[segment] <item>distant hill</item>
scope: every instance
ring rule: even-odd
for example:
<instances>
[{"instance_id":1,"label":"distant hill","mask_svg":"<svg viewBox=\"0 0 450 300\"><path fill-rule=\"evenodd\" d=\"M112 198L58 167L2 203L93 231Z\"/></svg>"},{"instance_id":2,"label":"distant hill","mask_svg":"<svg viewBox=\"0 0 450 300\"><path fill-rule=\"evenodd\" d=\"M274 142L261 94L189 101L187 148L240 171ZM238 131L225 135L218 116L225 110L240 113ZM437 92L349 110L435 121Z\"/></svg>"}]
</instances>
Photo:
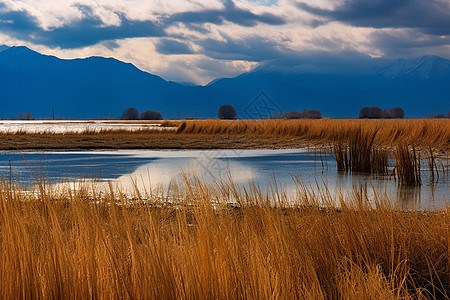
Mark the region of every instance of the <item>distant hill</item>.
<instances>
[{"instance_id":1,"label":"distant hill","mask_svg":"<svg viewBox=\"0 0 450 300\"><path fill-rule=\"evenodd\" d=\"M37 117L50 117L54 107L56 115L68 118L83 118L107 116L117 116L125 109L130 106L135 106L141 109L156 109L165 110L170 108L169 92L177 92L182 85L166 81L159 77L142 71L132 65L110 58L92 57L84 59L64 60L55 57L42 55L24 47L13 47L0 53L0 87L2 91L1 98L3 108L1 113L3 117L16 116L18 112L29 111Z\"/></svg>"},{"instance_id":2,"label":"distant hill","mask_svg":"<svg viewBox=\"0 0 450 300\"><path fill-rule=\"evenodd\" d=\"M2 106L0 117L16 117L18 113L31 112L36 118L49 118L54 107L56 116L67 118L92 118L105 116L117 118L126 107L134 106L140 111L149 109L160 111L165 118L171 118L191 116L216 118L217 108L222 104L233 104L237 110L240 118L250 117L249 110L261 105L255 98L263 90L275 109L286 111L308 109L319 109L323 116L336 117L356 117L362 106L377 106L389 108L396 106L404 107L407 117L427 117L431 112L442 113L450 111L450 61L437 56L427 56L414 60L399 60L390 65L377 68L363 76L346 72L330 74L287 74L265 70L260 70L231 78L214 80L206 86L199 86L169 82L159 77L140 70L131 64L122 62L112 58L92 57L84 59L65 60L40 54L25 47L0 47L0 99Z\"/></svg>"},{"instance_id":3,"label":"distant hill","mask_svg":"<svg viewBox=\"0 0 450 300\"><path fill-rule=\"evenodd\" d=\"M435 56L424 56L414 60L407 60L401 59L392 64L381 69L378 73L383 76L389 79L403 79L426 80L446 81L450 80L450 61L441 57Z\"/></svg>"},{"instance_id":4,"label":"distant hill","mask_svg":"<svg viewBox=\"0 0 450 300\"><path fill-rule=\"evenodd\" d=\"M0 45L0 52L1 52L5 50L9 49L9 47L5 45Z\"/></svg>"}]
</instances>

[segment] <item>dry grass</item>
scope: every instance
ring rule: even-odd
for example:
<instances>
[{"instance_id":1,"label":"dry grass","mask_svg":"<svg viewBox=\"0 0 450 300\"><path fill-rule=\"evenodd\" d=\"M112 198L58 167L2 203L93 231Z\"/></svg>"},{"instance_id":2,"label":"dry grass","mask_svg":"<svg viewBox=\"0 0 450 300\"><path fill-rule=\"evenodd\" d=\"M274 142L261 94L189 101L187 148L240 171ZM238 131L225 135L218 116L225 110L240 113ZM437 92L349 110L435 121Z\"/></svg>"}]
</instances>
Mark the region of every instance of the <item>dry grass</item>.
<instances>
[{"instance_id":1,"label":"dry grass","mask_svg":"<svg viewBox=\"0 0 450 300\"><path fill-rule=\"evenodd\" d=\"M4 182L0 186L0 298L74 298L195 299L204 298L225 299L248 298L255 299L278 298L322 299L327 298L356 299L400 299L450 297L450 243L449 206L433 212L403 212L387 196L379 195L375 203L369 203L362 193L358 191L332 199L327 190L314 192L299 184L297 197L287 199L284 191L275 188L265 194L254 185L244 188L224 179L208 186L197 178L192 178L179 189L176 198L153 194L148 201L140 200L137 191L135 201L128 200L112 189L102 197L94 187L90 192L66 189L64 197L41 184L38 193L26 193ZM232 198L234 205L227 204Z\"/></svg>"},{"instance_id":2,"label":"dry grass","mask_svg":"<svg viewBox=\"0 0 450 300\"><path fill-rule=\"evenodd\" d=\"M413 146L411 150L406 145L398 145L394 153L396 162L395 170L395 174L398 181L400 185L413 186L420 186L422 182L421 181L421 170L420 166L421 164L420 157ZM434 169L429 169L432 177L434 182ZM433 160L434 163L434 157Z\"/></svg>"},{"instance_id":3,"label":"dry grass","mask_svg":"<svg viewBox=\"0 0 450 300\"><path fill-rule=\"evenodd\" d=\"M431 147L448 149L450 142L450 120L444 119L417 119L395 120L350 120L323 119L319 120L244 120L230 121L216 120L190 121L183 123L181 132L187 134L227 134L270 135L277 136L282 135L300 137L307 140L316 141L321 141L328 144L336 142L345 142L358 131L361 131L363 135L378 132L374 141L375 145L390 145L399 143L408 144L427 148L431 145Z\"/></svg>"},{"instance_id":4,"label":"dry grass","mask_svg":"<svg viewBox=\"0 0 450 300\"><path fill-rule=\"evenodd\" d=\"M0 135L0 149L4 150L51 149L69 150L90 149L287 149L309 147L309 143L298 138L284 137L283 136L267 138L266 136L247 136L243 135L235 136L188 134L165 133L143 132L136 133L130 132L119 133L115 132L100 134L50 134L46 135L40 134L12 135Z\"/></svg>"},{"instance_id":5,"label":"dry grass","mask_svg":"<svg viewBox=\"0 0 450 300\"><path fill-rule=\"evenodd\" d=\"M382 176L388 174L388 151L382 148L374 148L374 142L378 132L378 128L372 131L364 130L360 128L353 131L351 135L349 135L346 141L339 141L335 142L333 149L334 156L337 163L337 169L341 172L345 172L374 173Z\"/></svg>"}]
</instances>

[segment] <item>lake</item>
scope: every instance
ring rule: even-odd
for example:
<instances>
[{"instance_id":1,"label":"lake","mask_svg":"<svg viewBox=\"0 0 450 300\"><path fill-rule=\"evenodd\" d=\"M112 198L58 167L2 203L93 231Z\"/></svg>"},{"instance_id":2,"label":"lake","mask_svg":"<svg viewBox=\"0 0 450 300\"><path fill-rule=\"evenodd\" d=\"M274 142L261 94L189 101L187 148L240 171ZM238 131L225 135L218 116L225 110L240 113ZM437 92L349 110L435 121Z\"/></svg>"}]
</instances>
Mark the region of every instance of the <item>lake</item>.
<instances>
[{"instance_id":1,"label":"lake","mask_svg":"<svg viewBox=\"0 0 450 300\"><path fill-rule=\"evenodd\" d=\"M0 152L0 177L7 181L11 179L23 187L32 188L43 177L47 183L56 185L62 183L93 180L100 184L110 182L128 192L132 191L136 186L143 190L167 190L190 173L201 174L207 182L215 178L230 175L235 183L244 185L256 181L264 190L276 180L277 185L289 192L295 189L294 175L306 185L315 190L326 185L332 194L336 191L346 192L356 188L362 188L370 197L374 192L387 193L391 199L397 199L402 206L429 208L433 206L439 207L447 202L450 190L447 179L442 176L437 184L430 184L428 174L424 171L422 177L423 185L419 188L398 187L397 183L391 178L379 178L372 176L356 174L343 174L337 172L335 160L329 155L311 152L306 149L292 149L288 150L251 150L163 151L132 150L98 151L17 152L5 151Z\"/></svg>"}]
</instances>

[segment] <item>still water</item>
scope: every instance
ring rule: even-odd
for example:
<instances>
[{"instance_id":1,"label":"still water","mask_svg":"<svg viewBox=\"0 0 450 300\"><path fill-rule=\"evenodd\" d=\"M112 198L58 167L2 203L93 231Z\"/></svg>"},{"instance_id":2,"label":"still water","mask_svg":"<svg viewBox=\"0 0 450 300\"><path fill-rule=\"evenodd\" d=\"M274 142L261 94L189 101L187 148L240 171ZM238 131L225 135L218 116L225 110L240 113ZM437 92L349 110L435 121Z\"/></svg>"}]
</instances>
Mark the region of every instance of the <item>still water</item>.
<instances>
[{"instance_id":1,"label":"still water","mask_svg":"<svg viewBox=\"0 0 450 300\"><path fill-rule=\"evenodd\" d=\"M200 174L209 182L212 178L231 176L235 183L242 184L256 182L264 189L275 181L278 186L288 191L295 188L294 176L313 189L326 185L331 192L337 191L346 192L356 187L366 189L369 194L378 193L387 193L391 199L396 199L408 206L427 208L444 206L449 198L450 191L447 179L442 176L438 184L431 184L425 172L422 177L423 185L419 188L399 188L393 179L377 178L373 176L337 173L335 160L330 155L309 152L305 149L294 149L290 150L244 150L170 151L125 150L113 151L69 151L47 152L0 152L0 177L7 181L11 180L23 186L31 187L44 177L48 184L58 184L66 182L75 182L81 179L99 182L110 182L124 190L141 189L168 189L176 180L180 181L185 171Z\"/></svg>"}]
</instances>

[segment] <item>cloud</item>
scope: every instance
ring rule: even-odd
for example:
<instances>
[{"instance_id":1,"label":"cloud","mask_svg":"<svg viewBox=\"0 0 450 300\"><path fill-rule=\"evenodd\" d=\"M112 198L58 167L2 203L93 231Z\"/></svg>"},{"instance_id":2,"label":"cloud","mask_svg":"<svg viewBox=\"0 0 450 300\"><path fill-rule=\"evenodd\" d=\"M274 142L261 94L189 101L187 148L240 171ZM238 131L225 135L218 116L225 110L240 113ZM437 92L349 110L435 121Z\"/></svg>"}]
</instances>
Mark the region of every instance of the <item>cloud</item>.
<instances>
[{"instance_id":1,"label":"cloud","mask_svg":"<svg viewBox=\"0 0 450 300\"><path fill-rule=\"evenodd\" d=\"M94 45L101 42L110 40L140 37L161 37L166 35L163 29L151 21L135 21L129 20L124 14L116 13L120 21L120 26L111 25L105 26L101 19L93 13L92 9L88 6L79 5L78 8L83 14L83 19L55 28L46 30L41 27L37 19L26 11L4 11L0 12L0 31L16 37L22 40L51 47L59 47L63 49L78 48Z\"/></svg>"},{"instance_id":2,"label":"cloud","mask_svg":"<svg viewBox=\"0 0 450 300\"><path fill-rule=\"evenodd\" d=\"M363 65L370 66L374 56L389 60L401 57L411 58L431 54L450 58L450 3L446 0L277 0L146 0L0 0L0 44L15 45L25 45L42 53L65 58L73 58L91 56L111 56L134 64L140 68L170 80L204 83L217 77L234 76L259 66L275 70L327 72L354 65L356 69Z\"/></svg>"},{"instance_id":3,"label":"cloud","mask_svg":"<svg viewBox=\"0 0 450 300\"><path fill-rule=\"evenodd\" d=\"M70 26L66 26L54 29L55 30L40 32L32 41L51 46L65 48L78 48L96 44L103 41L119 39L145 37L162 37L166 35L163 29L155 24L151 21L133 21L129 20L123 15L119 15L120 21L121 22L120 26L101 26L91 19L85 19Z\"/></svg>"},{"instance_id":4,"label":"cloud","mask_svg":"<svg viewBox=\"0 0 450 300\"><path fill-rule=\"evenodd\" d=\"M269 40L259 36L253 36L242 38L234 38L231 36L224 35L224 40L207 39L197 42L203 49L202 53L212 58L226 60L242 60L259 62L281 56L287 55L290 50L287 49L275 41Z\"/></svg>"},{"instance_id":5,"label":"cloud","mask_svg":"<svg viewBox=\"0 0 450 300\"><path fill-rule=\"evenodd\" d=\"M383 58L371 58L366 54L353 50L344 50L331 54L327 51L321 50L307 50L297 53L292 53L289 55L277 57L271 60L264 61L259 68L272 71L285 73L302 74L302 73L315 74L364 74L371 69L390 60L387 60Z\"/></svg>"},{"instance_id":6,"label":"cloud","mask_svg":"<svg viewBox=\"0 0 450 300\"><path fill-rule=\"evenodd\" d=\"M159 53L168 55L179 54L192 54L194 53L190 47L186 44L172 39L161 39L157 42L156 47L156 49Z\"/></svg>"},{"instance_id":7,"label":"cloud","mask_svg":"<svg viewBox=\"0 0 450 300\"><path fill-rule=\"evenodd\" d=\"M0 31L5 32L11 34L15 34L20 37L24 37L31 34L35 31L38 26L37 22L35 18L24 11L9 11L5 9L5 5L0 3L0 8L3 8L0 11Z\"/></svg>"},{"instance_id":8,"label":"cloud","mask_svg":"<svg viewBox=\"0 0 450 300\"><path fill-rule=\"evenodd\" d=\"M332 9L327 9L319 8L303 2L296 5L301 9L315 15L324 17L330 20L337 21L360 27L385 28L415 28L428 34L439 35L450 35L450 3L445 0L431 0L427 1L421 0L346 0L341 4Z\"/></svg>"},{"instance_id":9,"label":"cloud","mask_svg":"<svg viewBox=\"0 0 450 300\"><path fill-rule=\"evenodd\" d=\"M326 8L314 6L304 2L297 3L298 8L324 20L331 26L337 26L334 24L342 24L349 25L353 28L367 28L372 30L366 34L368 40L363 50L366 54L371 52L387 58L412 58L430 54L448 56L448 49L450 37L450 2L446 0L432 0L428 1L416 0L345 0L340 4ZM328 45L329 49L336 49L336 45ZM317 41L311 44L320 45ZM344 44L342 40L338 42Z\"/></svg>"},{"instance_id":10,"label":"cloud","mask_svg":"<svg viewBox=\"0 0 450 300\"><path fill-rule=\"evenodd\" d=\"M372 42L384 51L385 56L401 58L410 57L417 57L419 53L432 53L436 55L443 55L443 50L438 50L450 45L450 36L438 36L421 33L414 30L400 30L389 30L377 31L371 34Z\"/></svg>"},{"instance_id":11,"label":"cloud","mask_svg":"<svg viewBox=\"0 0 450 300\"><path fill-rule=\"evenodd\" d=\"M243 26L249 27L250 26L254 26L258 23L263 23L273 25L283 25L287 22L282 18L273 14L267 13L259 14L255 14L249 11L237 7L232 0L224 0L224 9L217 10L215 9L190 12L175 13L167 19L167 23L173 23L180 22L186 24L201 24L210 23L218 25L222 24L225 22L229 22Z\"/></svg>"},{"instance_id":12,"label":"cloud","mask_svg":"<svg viewBox=\"0 0 450 300\"><path fill-rule=\"evenodd\" d=\"M255 14L249 11L239 8L230 0L225 0L223 9L207 9L196 11L188 11L167 16L161 16L160 21L140 20L131 20L123 12L115 11L109 11L109 19L117 19L117 24L105 24L104 11L102 16L90 6L78 4L73 5L81 14L81 18L73 20L60 26L44 29L37 18L25 10L11 10L4 3L0 3L0 32L8 34L22 40L51 47L59 47L63 49L78 48L94 45L101 42L119 39L147 37L166 37L166 28L175 23L181 23L189 25L191 29L205 33L209 32L202 25L206 23L219 24L229 22L245 26L254 26L258 23L277 25L285 24L285 20L270 13ZM173 48L178 45L177 51L181 50L180 45L166 40L161 42L159 49L167 51L169 47ZM187 52L188 48L184 48L183 52Z\"/></svg>"}]
</instances>

